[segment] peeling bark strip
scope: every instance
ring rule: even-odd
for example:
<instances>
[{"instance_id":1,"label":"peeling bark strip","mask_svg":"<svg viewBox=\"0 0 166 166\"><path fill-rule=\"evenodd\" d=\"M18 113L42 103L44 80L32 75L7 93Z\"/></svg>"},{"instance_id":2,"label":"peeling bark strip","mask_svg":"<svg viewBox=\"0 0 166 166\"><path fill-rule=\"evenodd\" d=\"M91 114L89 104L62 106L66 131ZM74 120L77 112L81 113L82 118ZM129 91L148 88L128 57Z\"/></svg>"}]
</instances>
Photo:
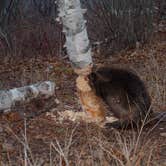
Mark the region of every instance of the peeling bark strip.
<instances>
[{"instance_id":1,"label":"peeling bark strip","mask_svg":"<svg viewBox=\"0 0 166 166\"><path fill-rule=\"evenodd\" d=\"M53 95L54 93L55 87L55 83L48 81L44 81L46 82L38 83L33 85L21 87L20 88L16 88L9 90L4 91L0 91L0 112L6 110L10 110L11 107L15 105L16 102L26 102L26 103L30 101L35 98L42 97L47 98Z\"/></svg>"},{"instance_id":2,"label":"peeling bark strip","mask_svg":"<svg viewBox=\"0 0 166 166\"><path fill-rule=\"evenodd\" d=\"M92 64L92 62L91 49L85 24L86 22L83 17L83 12L84 14L86 10L85 9L81 9L80 0L59 0L59 17L61 20L63 24L63 32L65 33L66 37L66 41L65 46L67 49L68 54L74 68L84 68L91 64Z\"/></svg>"}]
</instances>

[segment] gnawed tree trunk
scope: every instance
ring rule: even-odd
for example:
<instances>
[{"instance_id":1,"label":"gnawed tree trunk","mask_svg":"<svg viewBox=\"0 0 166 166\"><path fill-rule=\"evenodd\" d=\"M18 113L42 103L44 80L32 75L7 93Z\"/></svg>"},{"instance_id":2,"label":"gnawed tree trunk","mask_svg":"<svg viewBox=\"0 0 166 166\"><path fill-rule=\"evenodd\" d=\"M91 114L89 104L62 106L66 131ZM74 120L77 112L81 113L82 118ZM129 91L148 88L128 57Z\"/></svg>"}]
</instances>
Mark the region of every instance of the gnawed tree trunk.
<instances>
[{"instance_id":1,"label":"gnawed tree trunk","mask_svg":"<svg viewBox=\"0 0 166 166\"><path fill-rule=\"evenodd\" d=\"M83 17L85 10L81 9L80 0L59 0L59 17L63 25L63 32L64 32L66 36L66 40L65 47L67 48L67 52L75 72L78 74L78 78L76 80L76 84L78 91L79 96L83 110L84 110L92 117L97 121L101 121L105 119L105 108L104 104L100 98L96 96L95 91L90 87L89 82L88 76L91 72L93 64L92 59L92 54L85 23L87 23L86 22Z\"/></svg>"},{"instance_id":2,"label":"gnawed tree trunk","mask_svg":"<svg viewBox=\"0 0 166 166\"><path fill-rule=\"evenodd\" d=\"M39 97L47 98L54 95L55 87L55 83L49 81L45 81L45 82L34 84L29 86L19 87L21 88L16 88L9 90L4 91L0 91L0 112L6 111L10 111L11 108L18 102L26 103L36 98L41 98Z\"/></svg>"}]
</instances>

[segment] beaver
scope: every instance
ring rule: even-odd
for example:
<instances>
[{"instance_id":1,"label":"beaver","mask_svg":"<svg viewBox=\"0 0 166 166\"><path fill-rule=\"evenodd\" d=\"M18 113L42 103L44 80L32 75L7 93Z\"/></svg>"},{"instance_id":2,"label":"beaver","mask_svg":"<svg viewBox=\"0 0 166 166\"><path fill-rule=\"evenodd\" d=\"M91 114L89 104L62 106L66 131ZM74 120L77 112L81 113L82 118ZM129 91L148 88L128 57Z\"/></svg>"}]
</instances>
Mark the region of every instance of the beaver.
<instances>
[{"instance_id":1,"label":"beaver","mask_svg":"<svg viewBox=\"0 0 166 166\"><path fill-rule=\"evenodd\" d=\"M133 70L118 66L104 66L102 67L93 69L92 73L89 76L90 84L95 90L97 96L101 97L106 104L107 104L108 108L119 121L115 122L111 124L113 127L118 127L127 126L132 124L137 125L144 121L145 117L148 115L152 114L151 103L151 99L149 95L146 87L144 83L140 78Z\"/></svg>"}]
</instances>

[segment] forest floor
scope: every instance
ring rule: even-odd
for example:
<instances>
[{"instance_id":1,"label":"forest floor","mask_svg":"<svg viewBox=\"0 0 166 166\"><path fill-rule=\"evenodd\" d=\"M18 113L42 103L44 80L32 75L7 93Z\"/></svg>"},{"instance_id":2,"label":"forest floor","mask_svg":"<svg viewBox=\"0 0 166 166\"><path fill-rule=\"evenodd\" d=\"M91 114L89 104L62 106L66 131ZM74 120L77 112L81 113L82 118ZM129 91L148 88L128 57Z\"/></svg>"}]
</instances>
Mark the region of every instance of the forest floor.
<instances>
[{"instance_id":1,"label":"forest floor","mask_svg":"<svg viewBox=\"0 0 166 166\"><path fill-rule=\"evenodd\" d=\"M56 87L55 94L52 98L45 100L40 99L23 106L17 106L14 113L4 115L0 115L0 165L4 166L33 165L45 166L50 165L57 165L99 166L119 165L136 166L143 165L152 166L166 166L166 122L158 123L136 130L123 130L107 129L101 128L92 123L88 124L84 122L73 122L61 116L60 112L67 111L81 111L77 96L75 85L75 80L76 76L71 67L68 59L64 59L50 56L44 57L40 56L32 57L12 57L8 56L1 58L0 64L0 89L8 89L18 87L35 83L39 81L50 80L56 82ZM166 110L166 40L157 39L141 48L131 50L124 50L117 54L107 58L107 62L103 62L106 57L99 57L99 52L94 58L96 64L116 64L129 66L134 69L146 84L152 100L152 106L153 110L158 111Z\"/></svg>"}]
</instances>

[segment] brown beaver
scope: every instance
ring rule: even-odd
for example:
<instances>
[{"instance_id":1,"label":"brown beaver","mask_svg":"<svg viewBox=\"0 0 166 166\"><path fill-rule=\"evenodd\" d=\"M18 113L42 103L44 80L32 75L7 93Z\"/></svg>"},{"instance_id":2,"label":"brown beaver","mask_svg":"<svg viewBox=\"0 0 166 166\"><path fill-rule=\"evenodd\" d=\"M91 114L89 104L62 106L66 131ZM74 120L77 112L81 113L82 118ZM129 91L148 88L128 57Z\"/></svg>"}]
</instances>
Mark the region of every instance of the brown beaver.
<instances>
[{"instance_id":1,"label":"brown beaver","mask_svg":"<svg viewBox=\"0 0 166 166\"><path fill-rule=\"evenodd\" d=\"M149 115L153 112L150 108L151 104L151 100L148 93L147 88L146 88L144 83L135 72L130 69L126 69L118 66L114 66L110 67L101 67L97 69L93 69L95 70L89 76L92 87L96 90L96 95L101 97L103 100L108 106L110 110L114 115L116 117L120 120L119 121L112 124L111 125L116 127L129 125L130 124L140 124L145 118L147 114Z\"/></svg>"}]
</instances>

